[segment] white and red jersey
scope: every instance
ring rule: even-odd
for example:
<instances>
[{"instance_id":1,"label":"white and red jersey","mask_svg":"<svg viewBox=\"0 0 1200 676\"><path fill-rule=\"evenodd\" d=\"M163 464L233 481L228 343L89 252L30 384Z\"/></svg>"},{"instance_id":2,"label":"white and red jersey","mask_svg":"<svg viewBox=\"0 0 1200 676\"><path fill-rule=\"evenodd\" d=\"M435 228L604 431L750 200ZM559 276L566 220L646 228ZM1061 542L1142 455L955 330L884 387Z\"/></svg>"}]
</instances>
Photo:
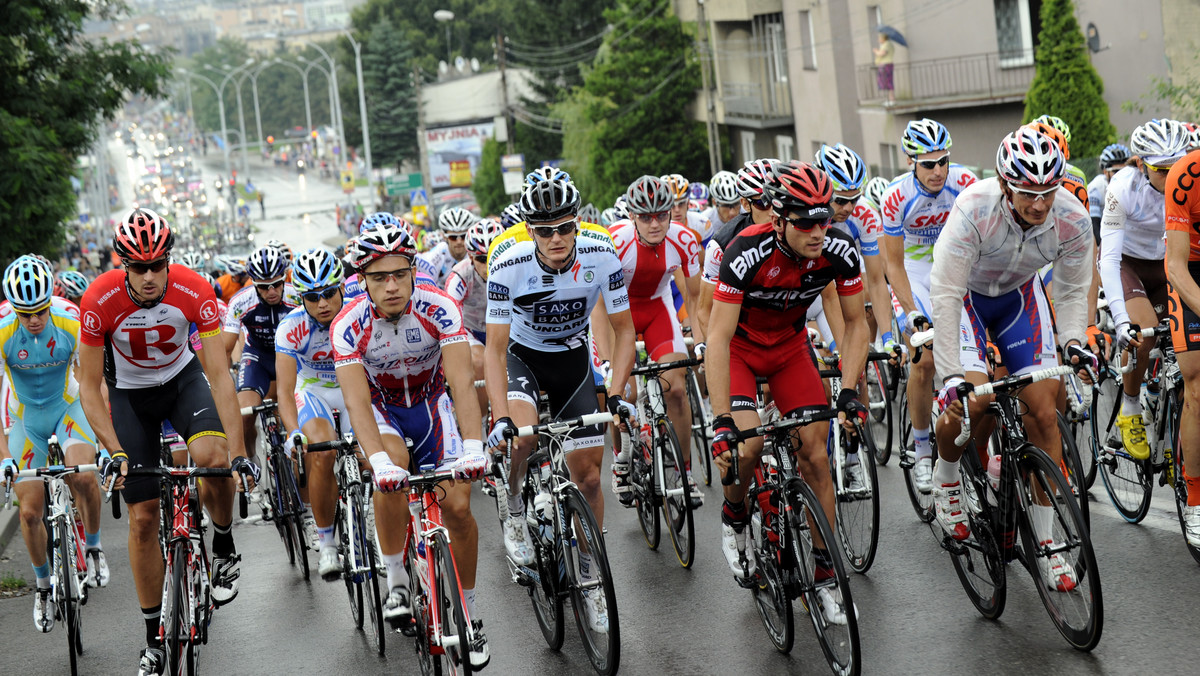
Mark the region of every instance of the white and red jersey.
<instances>
[{"instance_id":1,"label":"white and red jersey","mask_svg":"<svg viewBox=\"0 0 1200 676\"><path fill-rule=\"evenodd\" d=\"M374 403L380 407L389 405L410 408L431 395L437 396L445 386L442 371L441 350L444 346L467 341L467 335L457 303L442 291L425 285L415 287L408 306L401 316L393 321L379 315L368 295L360 296L344 307L332 322L330 331L336 368L351 364L362 364L366 370Z\"/></svg>"},{"instance_id":2,"label":"white and red jersey","mask_svg":"<svg viewBox=\"0 0 1200 676\"><path fill-rule=\"evenodd\" d=\"M487 308L486 281L476 271L471 258L467 257L454 265L446 283L445 290L450 297L459 303L466 327L476 334L486 332L485 317Z\"/></svg>"},{"instance_id":3,"label":"white and red jersey","mask_svg":"<svg viewBox=\"0 0 1200 676\"><path fill-rule=\"evenodd\" d=\"M695 234L685 226L677 222L671 222L665 239L656 246L651 247L641 242L636 234L636 227L630 220L619 220L610 227L610 233L621 264L631 302L661 298L670 294L669 285L676 270L682 270L686 278L699 274L701 269L700 260L701 247Z\"/></svg>"},{"instance_id":4,"label":"white and red jersey","mask_svg":"<svg viewBox=\"0 0 1200 676\"><path fill-rule=\"evenodd\" d=\"M172 266L168 274L166 291L162 299L152 307L143 307L134 302L127 291L125 270L114 270L104 273L90 285L81 302L81 342L85 345L106 348L105 375L109 385L124 389L138 389L164 384L180 372L195 357L188 345L189 328L194 322L202 338L216 335L222 330L217 302L211 282L183 266Z\"/></svg>"},{"instance_id":5,"label":"white and red jersey","mask_svg":"<svg viewBox=\"0 0 1200 676\"><path fill-rule=\"evenodd\" d=\"M51 306L62 310L66 312L74 318L78 319L80 315L80 309L75 303L65 298L57 296L51 296ZM12 313L12 307L10 301L6 300L0 302L0 320Z\"/></svg>"}]
</instances>

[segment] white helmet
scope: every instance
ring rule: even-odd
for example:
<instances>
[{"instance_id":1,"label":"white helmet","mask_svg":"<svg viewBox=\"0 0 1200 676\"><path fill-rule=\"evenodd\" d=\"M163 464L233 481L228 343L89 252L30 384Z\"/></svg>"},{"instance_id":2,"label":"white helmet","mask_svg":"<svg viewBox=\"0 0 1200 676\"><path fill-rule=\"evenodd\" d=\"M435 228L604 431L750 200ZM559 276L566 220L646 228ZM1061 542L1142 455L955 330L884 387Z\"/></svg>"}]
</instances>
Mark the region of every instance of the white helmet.
<instances>
[{"instance_id":1,"label":"white helmet","mask_svg":"<svg viewBox=\"0 0 1200 676\"><path fill-rule=\"evenodd\" d=\"M465 234L472 223L477 220L475 216L465 209L460 207L453 207L442 212L438 218L438 225L440 230L446 234Z\"/></svg>"},{"instance_id":2,"label":"white helmet","mask_svg":"<svg viewBox=\"0 0 1200 676\"><path fill-rule=\"evenodd\" d=\"M727 205L738 204L740 200L737 187L737 176L733 172L727 171L720 171L712 177L709 187L709 191L713 201L718 205Z\"/></svg>"},{"instance_id":3,"label":"white helmet","mask_svg":"<svg viewBox=\"0 0 1200 676\"><path fill-rule=\"evenodd\" d=\"M1166 165L1174 162L1187 153L1191 143L1191 137L1186 127L1178 121L1167 119L1155 119L1135 128L1130 138L1130 148L1133 154L1138 156L1151 165Z\"/></svg>"}]
</instances>

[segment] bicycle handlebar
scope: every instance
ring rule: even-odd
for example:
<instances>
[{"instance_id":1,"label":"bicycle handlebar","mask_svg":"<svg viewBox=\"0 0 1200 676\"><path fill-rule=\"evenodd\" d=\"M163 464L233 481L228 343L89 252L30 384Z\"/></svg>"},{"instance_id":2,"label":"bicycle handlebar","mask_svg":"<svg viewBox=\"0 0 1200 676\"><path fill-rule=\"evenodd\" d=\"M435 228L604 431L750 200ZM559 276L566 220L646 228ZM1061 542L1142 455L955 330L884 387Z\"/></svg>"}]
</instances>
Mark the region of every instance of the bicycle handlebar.
<instances>
[{"instance_id":1,"label":"bicycle handlebar","mask_svg":"<svg viewBox=\"0 0 1200 676\"><path fill-rule=\"evenodd\" d=\"M1026 374L1010 376L998 381L975 386L967 382L960 383L956 388L959 400L963 402L963 417L961 431L954 441L955 446L962 447L970 437L970 422L969 407L965 403L969 395L973 393L977 396L1008 392L1021 387L1050 378L1073 374L1077 367L1070 365L1059 365L1052 367L1037 370Z\"/></svg>"},{"instance_id":2,"label":"bicycle handlebar","mask_svg":"<svg viewBox=\"0 0 1200 676\"><path fill-rule=\"evenodd\" d=\"M634 367L631 371L631 375L652 375L675 369L701 365L705 362L701 359L690 358L671 362L653 363L642 366Z\"/></svg>"},{"instance_id":3,"label":"bicycle handlebar","mask_svg":"<svg viewBox=\"0 0 1200 676\"><path fill-rule=\"evenodd\" d=\"M931 348L935 333L935 331L931 326L929 329L918 331L912 334L910 340L914 353L912 360L914 363L919 362L923 350L927 350Z\"/></svg>"},{"instance_id":4,"label":"bicycle handlebar","mask_svg":"<svg viewBox=\"0 0 1200 676\"><path fill-rule=\"evenodd\" d=\"M343 438L330 441L309 443L306 447L306 452L319 452L333 450L348 450L354 446L355 442Z\"/></svg>"},{"instance_id":5,"label":"bicycle handlebar","mask_svg":"<svg viewBox=\"0 0 1200 676\"><path fill-rule=\"evenodd\" d=\"M269 399L263 401L260 405L249 407L240 408L240 413L244 416L255 415L262 412L275 411L278 407L278 402Z\"/></svg>"},{"instance_id":6,"label":"bicycle handlebar","mask_svg":"<svg viewBox=\"0 0 1200 676\"><path fill-rule=\"evenodd\" d=\"M505 431L506 438L535 436L540 434L563 435L579 427L602 425L612 422L612 415L606 412L600 412L581 416L576 418L558 421L551 421L547 423L510 429Z\"/></svg>"},{"instance_id":7,"label":"bicycle handlebar","mask_svg":"<svg viewBox=\"0 0 1200 676\"><path fill-rule=\"evenodd\" d=\"M1151 338L1169 332L1169 325L1159 325L1143 329L1135 325L1131 325L1128 334L1130 338ZM1124 352L1130 355L1126 365L1117 367L1118 372L1123 375L1128 373L1134 369L1136 365L1136 350L1127 346Z\"/></svg>"}]
</instances>

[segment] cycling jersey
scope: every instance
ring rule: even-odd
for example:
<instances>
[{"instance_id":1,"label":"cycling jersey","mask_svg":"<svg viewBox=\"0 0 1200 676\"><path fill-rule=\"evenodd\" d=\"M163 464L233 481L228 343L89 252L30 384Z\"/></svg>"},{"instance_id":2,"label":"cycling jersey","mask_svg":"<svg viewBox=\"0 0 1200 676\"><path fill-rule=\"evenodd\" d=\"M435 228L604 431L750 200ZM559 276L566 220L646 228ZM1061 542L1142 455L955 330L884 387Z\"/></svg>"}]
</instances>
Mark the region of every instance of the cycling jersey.
<instances>
[{"instance_id":1,"label":"cycling jersey","mask_svg":"<svg viewBox=\"0 0 1200 676\"><path fill-rule=\"evenodd\" d=\"M275 351L291 357L297 361L297 389L311 388L339 388L335 373L334 354L331 342L329 326L323 326L312 317L304 308L296 308L289 313L279 322L275 337ZM351 303L350 299L343 299L343 309Z\"/></svg>"},{"instance_id":2,"label":"cycling jersey","mask_svg":"<svg viewBox=\"0 0 1200 676\"><path fill-rule=\"evenodd\" d=\"M195 322L202 338L215 336L222 330L213 286L204 278L183 266L170 267L164 297L152 307L141 307L128 294L124 270L112 270L102 274L90 285L81 302L81 342L85 345L105 348L105 376L110 387L133 389L151 387L167 383L193 360L195 354L187 348L189 325Z\"/></svg>"},{"instance_id":3,"label":"cycling jersey","mask_svg":"<svg viewBox=\"0 0 1200 676\"><path fill-rule=\"evenodd\" d=\"M675 309L670 291L675 271L681 269L685 277L692 277L700 273L699 243L694 233L677 222L671 222L663 241L652 247L645 244L638 237L636 227L630 220L617 221L610 230L622 268L628 292L635 331L641 334L651 359L658 360L669 353L686 353L686 348L679 323L675 318Z\"/></svg>"},{"instance_id":4,"label":"cycling jersey","mask_svg":"<svg viewBox=\"0 0 1200 676\"><path fill-rule=\"evenodd\" d=\"M414 289L409 304L397 319L391 320L379 314L368 296L360 296L344 307L333 321L330 328L336 368L350 364L362 364L367 374L373 401L378 409L393 406L410 408L437 396L444 388L441 348L468 340L457 304L443 292L423 284Z\"/></svg>"},{"instance_id":5,"label":"cycling jersey","mask_svg":"<svg viewBox=\"0 0 1200 676\"><path fill-rule=\"evenodd\" d=\"M296 294L290 284L285 284L280 302L274 305L267 304L261 297L257 289L252 286L238 291L230 302L224 323L224 332L240 333L244 327L246 331L246 347L251 348L263 355L269 356L274 354L276 330L282 318L297 307L288 300Z\"/></svg>"},{"instance_id":6,"label":"cycling jersey","mask_svg":"<svg viewBox=\"0 0 1200 676\"><path fill-rule=\"evenodd\" d=\"M705 256L702 274L702 281L714 285L718 282L721 263L725 248L731 240L745 228L753 225L752 215L746 212L730 220L723 226L712 233L705 247Z\"/></svg>"},{"instance_id":7,"label":"cycling jersey","mask_svg":"<svg viewBox=\"0 0 1200 676\"><path fill-rule=\"evenodd\" d=\"M445 287L447 294L459 304L465 326L479 342L483 343L486 330L485 323L485 316L487 308L486 281L477 272L470 256L454 265Z\"/></svg>"},{"instance_id":8,"label":"cycling jersey","mask_svg":"<svg viewBox=\"0 0 1200 676\"><path fill-rule=\"evenodd\" d=\"M714 301L742 304L736 334L763 349L772 349L777 345L796 339L797 334L805 336L804 326L808 308L830 282L835 282L839 296L854 295L862 291L859 253L852 240L844 233L831 229L827 231L821 256L814 259L798 258L781 250L773 226L759 223L746 229L729 243L722 262Z\"/></svg>"},{"instance_id":9,"label":"cycling jersey","mask_svg":"<svg viewBox=\"0 0 1200 676\"><path fill-rule=\"evenodd\" d=\"M1165 229L1188 233L1190 245L1189 261L1200 261L1200 189L1197 189L1197 181L1200 177L1200 150L1193 150L1175 163L1169 171L1165 187L1166 192L1165 207Z\"/></svg>"},{"instance_id":10,"label":"cycling jersey","mask_svg":"<svg viewBox=\"0 0 1200 676\"><path fill-rule=\"evenodd\" d=\"M1094 219L1102 218L1104 208L1105 194L1110 181L1104 171L1100 171L1087 185L1087 191L1089 203L1089 216Z\"/></svg>"},{"instance_id":11,"label":"cycling jersey","mask_svg":"<svg viewBox=\"0 0 1200 676\"><path fill-rule=\"evenodd\" d=\"M498 236L494 238L488 250L487 258L489 267L496 257L519 242L531 241L524 221L510 227ZM612 245L612 240L608 229L601 225L580 221L577 230L577 244L580 244L579 237L586 241L597 240Z\"/></svg>"},{"instance_id":12,"label":"cycling jersey","mask_svg":"<svg viewBox=\"0 0 1200 676\"><path fill-rule=\"evenodd\" d=\"M1087 295L1091 283L1093 246L1089 216L1081 204L1069 196L1069 191L1060 188L1044 224L1023 230L1018 223L996 177L974 183L959 196L945 226L945 235L937 240L931 275L932 320L935 326L949 327L960 325L960 331L942 330L935 334L934 353L936 369L944 375L963 372L958 348L961 330L971 331L968 320L963 313L963 299L966 292L994 298L1021 288L1046 264L1055 263L1054 293L1060 340L1086 343Z\"/></svg>"},{"instance_id":13,"label":"cycling jersey","mask_svg":"<svg viewBox=\"0 0 1200 676\"><path fill-rule=\"evenodd\" d=\"M14 313L0 319L0 357L3 361L6 376L11 384L11 391L18 403L27 407L35 407L74 402L77 397L77 387L73 387L72 367L77 349L80 324L78 317L52 306L45 328L36 337L23 327Z\"/></svg>"},{"instance_id":14,"label":"cycling jersey","mask_svg":"<svg viewBox=\"0 0 1200 676\"><path fill-rule=\"evenodd\" d=\"M904 238L905 260L932 261L933 246L942 230L957 196L966 188L976 181L975 174L958 164L951 163L945 184L938 193L929 193L917 179L914 172L908 172L895 179L884 193L881 212L884 234Z\"/></svg>"},{"instance_id":15,"label":"cycling jersey","mask_svg":"<svg viewBox=\"0 0 1200 676\"><path fill-rule=\"evenodd\" d=\"M1114 176L1106 192L1101 223L1101 236L1099 269L1109 307L1115 321L1119 323L1129 320L1125 305L1124 286L1121 281L1123 256L1146 261L1161 261L1165 259L1164 224L1165 196L1153 188L1147 179L1137 167L1124 167Z\"/></svg>"},{"instance_id":16,"label":"cycling jersey","mask_svg":"<svg viewBox=\"0 0 1200 676\"><path fill-rule=\"evenodd\" d=\"M1062 186L1068 189L1080 203L1084 206L1085 210L1090 211L1090 203L1087 185L1086 178L1082 171L1068 163Z\"/></svg>"},{"instance_id":17,"label":"cycling jersey","mask_svg":"<svg viewBox=\"0 0 1200 676\"><path fill-rule=\"evenodd\" d=\"M217 284L221 287L220 298L228 303L241 290L253 284L248 277L239 285L230 274L224 274L217 278Z\"/></svg>"},{"instance_id":18,"label":"cycling jersey","mask_svg":"<svg viewBox=\"0 0 1200 676\"><path fill-rule=\"evenodd\" d=\"M445 283L457 261L450 252L447 242L441 242L431 250L417 254L413 264L422 272L434 280L434 285L440 289L444 287Z\"/></svg>"},{"instance_id":19,"label":"cycling jersey","mask_svg":"<svg viewBox=\"0 0 1200 676\"><path fill-rule=\"evenodd\" d=\"M603 296L607 312L611 315L630 309L621 263L611 243L588 237L577 237L573 261L561 271L547 267L538 260L535 242L518 241L490 261L488 280L488 324L506 324L511 326L510 340L526 347L551 352L559 352L586 345L588 340L589 315L599 296Z\"/></svg>"},{"instance_id":20,"label":"cycling jersey","mask_svg":"<svg viewBox=\"0 0 1200 676\"><path fill-rule=\"evenodd\" d=\"M853 211L846 221L840 223L834 222L832 227L849 235L859 244L861 254L865 257L879 255L878 237L883 234L883 227L878 213L865 198L860 197L857 201Z\"/></svg>"}]
</instances>

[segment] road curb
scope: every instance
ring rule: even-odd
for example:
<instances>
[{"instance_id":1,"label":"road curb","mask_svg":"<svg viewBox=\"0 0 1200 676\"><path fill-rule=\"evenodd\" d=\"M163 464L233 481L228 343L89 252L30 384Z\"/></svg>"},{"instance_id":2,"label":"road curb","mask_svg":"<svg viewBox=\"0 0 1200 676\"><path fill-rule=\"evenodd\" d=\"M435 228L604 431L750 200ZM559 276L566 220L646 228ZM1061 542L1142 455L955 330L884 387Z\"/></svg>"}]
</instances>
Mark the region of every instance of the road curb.
<instances>
[{"instance_id":1,"label":"road curb","mask_svg":"<svg viewBox=\"0 0 1200 676\"><path fill-rule=\"evenodd\" d=\"M0 554L3 554L10 541L12 540L19 527L19 509L15 508L0 508Z\"/></svg>"}]
</instances>

